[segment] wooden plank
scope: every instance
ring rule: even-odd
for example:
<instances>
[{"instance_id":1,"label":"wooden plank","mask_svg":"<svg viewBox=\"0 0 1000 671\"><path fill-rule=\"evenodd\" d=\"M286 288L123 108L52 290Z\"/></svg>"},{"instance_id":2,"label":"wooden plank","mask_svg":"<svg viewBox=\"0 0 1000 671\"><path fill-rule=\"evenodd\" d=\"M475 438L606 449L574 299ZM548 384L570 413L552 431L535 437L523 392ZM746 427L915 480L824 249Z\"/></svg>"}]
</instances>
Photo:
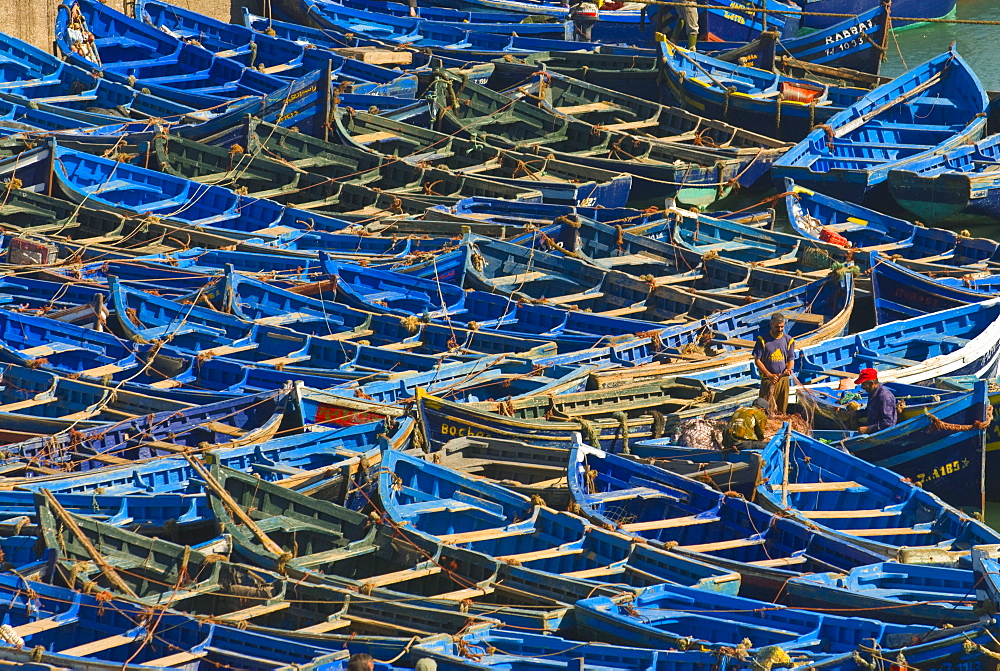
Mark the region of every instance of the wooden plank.
<instances>
[{"instance_id":1,"label":"wooden plank","mask_svg":"<svg viewBox=\"0 0 1000 671\"><path fill-rule=\"evenodd\" d=\"M280 601L270 604L263 604L224 614L217 616L217 619L227 622L235 622L248 620L263 615L287 609L291 604L287 601Z\"/></svg>"},{"instance_id":2,"label":"wooden plank","mask_svg":"<svg viewBox=\"0 0 1000 671\"><path fill-rule=\"evenodd\" d=\"M59 651L58 654L77 657L86 657L102 651L128 644L135 641L137 637L125 635L116 635L74 647Z\"/></svg>"},{"instance_id":3,"label":"wooden plank","mask_svg":"<svg viewBox=\"0 0 1000 671\"><path fill-rule=\"evenodd\" d=\"M365 144L384 140L395 139L399 139L398 135L392 132L382 131L350 136L352 140L360 144Z\"/></svg>"},{"instance_id":4,"label":"wooden plank","mask_svg":"<svg viewBox=\"0 0 1000 671\"><path fill-rule=\"evenodd\" d=\"M777 567L794 565L804 563L807 561L807 557L802 555L798 556L752 561L747 563L755 566L768 567Z\"/></svg>"},{"instance_id":5,"label":"wooden plank","mask_svg":"<svg viewBox=\"0 0 1000 671\"><path fill-rule=\"evenodd\" d=\"M852 481L832 481L830 482L806 483L790 483L786 486L779 484L771 484L772 491L779 491L786 488L788 492L812 492L835 491L843 491L848 489L862 487L859 483Z\"/></svg>"},{"instance_id":6,"label":"wooden plank","mask_svg":"<svg viewBox=\"0 0 1000 671\"><path fill-rule=\"evenodd\" d=\"M376 587L401 582L408 580L437 574L442 571L442 567L436 564L432 564L424 567L407 569L381 575L365 579L365 583Z\"/></svg>"},{"instance_id":7,"label":"wooden plank","mask_svg":"<svg viewBox=\"0 0 1000 671\"><path fill-rule=\"evenodd\" d=\"M696 275L677 275L665 276L654 278L653 282L655 286L662 286L675 284L692 282L696 280L700 279L704 276L700 274Z\"/></svg>"},{"instance_id":8,"label":"wooden plank","mask_svg":"<svg viewBox=\"0 0 1000 671\"><path fill-rule=\"evenodd\" d=\"M379 346L380 349L396 351L400 351L412 349L419 347L423 344L421 341L412 341L410 342L401 342L388 344Z\"/></svg>"},{"instance_id":9,"label":"wooden plank","mask_svg":"<svg viewBox=\"0 0 1000 671\"><path fill-rule=\"evenodd\" d=\"M490 529L441 535L438 536L439 541L450 544L459 544L477 541L487 539L501 538L523 534L526 531L520 530L507 530L500 528Z\"/></svg>"},{"instance_id":10,"label":"wooden plank","mask_svg":"<svg viewBox=\"0 0 1000 671\"><path fill-rule=\"evenodd\" d=\"M297 633L320 634L329 632L344 628L351 625L352 620L341 618L334 620L330 620L295 630L293 630Z\"/></svg>"},{"instance_id":11,"label":"wooden plank","mask_svg":"<svg viewBox=\"0 0 1000 671\"><path fill-rule=\"evenodd\" d=\"M647 309L645 305L633 305L633 306L603 311L594 313L594 314L604 316L624 316L636 313L643 312Z\"/></svg>"},{"instance_id":12,"label":"wooden plank","mask_svg":"<svg viewBox=\"0 0 1000 671\"><path fill-rule=\"evenodd\" d=\"M495 587L492 585L484 588L470 588L446 593L428 597L430 599L443 600L460 602L466 599L471 599L480 596L485 596L491 594L495 591Z\"/></svg>"},{"instance_id":13,"label":"wooden plank","mask_svg":"<svg viewBox=\"0 0 1000 671\"><path fill-rule=\"evenodd\" d=\"M293 321L315 318L315 315L311 315L307 313L296 312L255 319L254 323L261 325L281 325Z\"/></svg>"},{"instance_id":14,"label":"wooden plank","mask_svg":"<svg viewBox=\"0 0 1000 671\"><path fill-rule=\"evenodd\" d=\"M248 344L250 345L234 346L228 345L211 348L197 352L197 355L201 357L210 356L223 356L234 353L250 350L256 348L257 344Z\"/></svg>"},{"instance_id":15,"label":"wooden plank","mask_svg":"<svg viewBox=\"0 0 1000 671\"><path fill-rule=\"evenodd\" d=\"M216 421L210 421L201 425L207 429L214 432L233 437L241 437L245 435L247 431Z\"/></svg>"},{"instance_id":16,"label":"wooden plank","mask_svg":"<svg viewBox=\"0 0 1000 671\"><path fill-rule=\"evenodd\" d=\"M567 572L560 574L566 577L583 579L599 577L618 573L622 571L621 565L615 564L616 565L605 566L571 572Z\"/></svg>"},{"instance_id":17,"label":"wooden plank","mask_svg":"<svg viewBox=\"0 0 1000 671\"><path fill-rule=\"evenodd\" d=\"M810 313L795 313L789 312L785 314L787 319L790 321L813 324L817 325L821 325L826 322L826 317L822 315Z\"/></svg>"},{"instance_id":18,"label":"wooden plank","mask_svg":"<svg viewBox=\"0 0 1000 671\"><path fill-rule=\"evenodd\" d=\"M160 441L147 441L139 446L146 446L154 449L181 454L190 451L190 447L164 441Z\"/></svg>"},{"instance_id":19,"label":"wooden plank","mask_svg":"<svg viewBox=\"0 0 1000 671\"><path fill-rule=\"evenodd\" d=\"M371 46L369 47L355 47L339 48L333 49L333 51L346 57L361 61L367 63L378 65L409 65L412 63L413 51L402 50L398 51Z\"/></svg>"},{"instance_id":20,"label":"wooden plank","mask_svg":"<svg viewBox=\"0 0 1000 671\"><path fill-rule=\"evenodd\" d=\"M495 277L490 280L491 284L501 286L512 284L517 284L531 281L545 277L548 273L540 271L528 271L530 272L505 276Z\"/></svg>"},{"instance_id":21,"label":"wooden plank","mask_svg":"<svg viewBox=\"0 0 1000 671\"><path fill-rule=\"evenodd\" d=\"M912 534L927 534L932 533L932 529L915 529L911 527L897 527L895 528L873 529L839 530L842 532L854 536L864 536L862 537Z\"/></svg>"},{"instance_id":22,"label":"wooden plank","mask_svg":"<svg viewBox=\"0 0 1000 671\"><path fill-rule=\"evenodd\" d=\"M303 355L301 356L291 356L275 357L258 362L254 365L267 365L282 366L293 363L310 359L311 357L307 355Z\"/></svg>"},{"instance_id":23,"label":"wooden plank","mask_svg":"<svg viewBox=\"0 0 1000 671\"><path fill-rule=\"evenodd\" d=\"M14 632L21 637L25 637L29 635L46 631L62 626L67 623L64 621L60 622L53 618L49 617L13 627Z\"/></svg>"},{"instance_id":24,"label":"wooden plank","mask_svg":"<svg viewBox=\"0 0 1000 671\"><path fill-rule=\"evenodd\" d=\"M320 339L336 341L348 340L354 338L359 338L373 335L375 331L369 330L362 331L350 331L333 334L318 336Z\"/></svg>"},{"instance_id":25,"label":"wooden plank","mask_svg":"<svg viewBox=\"0 0 1000 671\"><path fill-rule=\"evenodd\" d=\"M502 561L509 561L513 560L522 563L539 559L566 556L583 553L582 549L577 547L567 548L553 547L535 551L496 557Z\"/></svg>"},{"instance_id":26,"label":"wooden plank","mask_svg":"<svg viewBox=\"0 0 1000 671\"><path fill-rule=\"evenodd\" d=\"M612 131L625 131L652 127L657 126L660 122L652 120L638 120L636 121L602 125L601 128Z\"/></svg>"},{"instance_id":27,"label":"wooden plank","mask_svg":"<svg viewBox=\"0 0 1000 671\"><path fill-rule=\"evenodd\" d=\"M90 376L99 377L123 371L125 369L114 364L109 364L97 367L81 371L79 374L83 376Z\"/></svg>"},{"instance_id":28,"label":"wooden plank","mask_svg":"<svg viewBox=\"0 0 1000 671\"><path fill-rule=\"evenodd\" d=\"M712 543L683 546L679 546L679 549L697 552L710 552L764 544L764 539L757 539L744 538Z\"/></svg>"},{"instance_id":29,"label":"wooden plank","mask_svg":"<svg viewBox=\"0 0 1000 671\"><path fill-rule=\"evenodd\" d=\"M581 300L586 300L592 298L599 298L603 296L604 292L579 292L579 293L553 297L551 298L546 298L545 301L549 303L574 303Z\"/></svg>"},{"instance_id":30,"label":"wooden plank","mask_svg":"<svg viewBox=\"0 0 1000 671\"><path fill-rule=\"evenodd\" d=\"M871 510L850 510L846 511L828 510L801 511L804 516L810 519L835 519L862 518L896 516L900 514L900 511L889 511L873 509Z\"/></svg>"},{"instance_id":31,"label":"wooden plank","mask_svg":"<svg viewBox=\"0 0 1000 671\"><path fill-rule=\"evenodd\" d=\"M561 114L570 115L599 111L621 110L622 108L613 103L604 101L590 103L555 107L554 109Z\"/></svg>"},{"instance_id":32,"label":"wooden plank","mask_svg":"<svg viewBox=\"0 0 1000 671\"><path fill-rule=\"evenodd\" d=\"M207 653L203 652L195 653L184 651L156 659L142 662L143 666L158 667L170 667L188 663L202 658Z\"/></svg>"},{"instance_id":33,"label":"wooden plank","mask_svg":"<svg viewBox=\"0 0 1000 671\"><path fill-rule=\"evenodd\" d=\"M58 397L54 396L50 396L45 398L36 398L0 405L0 412L15 412L19 410L46 404L56 401Z\"/></svg>"},{"instance_id":34,"label":"wooden plank","mask_svg":"<svg viewBox=\"0 0 1000 671\"><path fill-rule=\"evenodd\" d=\"M719 521L718 517L701 518L693 516L675 518L660 520L655 520L625 524L620 527L621 531L636 532L681 527L710 523Z\"/></svg>"},{"instance_id":35,"label":"wooden plank","mask_svg":"<svg viewBox=\"0 0 1000 671\"><path fill-rule=\"evenodd\" d=\"M153 388L160 389L168 389L178 387L182 385L182 383L174 379L167 379L151 383L149 386Z\"/></svg>"}]
</instances>

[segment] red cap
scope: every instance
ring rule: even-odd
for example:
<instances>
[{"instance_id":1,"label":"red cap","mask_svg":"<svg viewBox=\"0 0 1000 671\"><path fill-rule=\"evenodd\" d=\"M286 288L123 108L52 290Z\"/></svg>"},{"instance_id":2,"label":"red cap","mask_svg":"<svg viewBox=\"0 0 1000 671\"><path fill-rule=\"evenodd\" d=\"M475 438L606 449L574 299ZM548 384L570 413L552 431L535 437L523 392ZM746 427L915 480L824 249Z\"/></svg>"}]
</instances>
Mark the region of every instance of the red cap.
<instances>
[{"instance_id":1,"label":"red cap","mask_svg":"<svg viewBox=\"0 0 1000 671\"><path fill-rule=\"evenodd\" d=\"M878 377L877 371L873 368L865 368L861 370L859 375L855 382L856 385L860 384L867 381L873 380L877 381Z\"/></svg>"}]
</instances>

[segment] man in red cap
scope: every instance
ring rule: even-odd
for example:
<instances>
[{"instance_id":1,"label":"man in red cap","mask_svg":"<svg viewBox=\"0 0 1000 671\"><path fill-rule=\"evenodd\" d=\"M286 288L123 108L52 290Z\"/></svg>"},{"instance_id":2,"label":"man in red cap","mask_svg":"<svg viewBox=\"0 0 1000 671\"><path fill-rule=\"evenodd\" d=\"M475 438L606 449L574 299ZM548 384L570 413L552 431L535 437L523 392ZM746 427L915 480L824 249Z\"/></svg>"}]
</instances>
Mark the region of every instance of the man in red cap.
<instances>
[{"instance_id":1,"label":"man in red cap","mask_svg":"<svg viewBox=\"0 0 1000 671\"><path fill-rule=\"evenodd\" d=\"M867 408L858 411L859 422L866 424L860 428L860 433L869 434L894 426L897 422L896 399L890 390L879 382L877 371L872 368L863 368L854 384L860 384L868 397ZM862 411L865 415L861 416Z\"/></svg>"}]
</instances>

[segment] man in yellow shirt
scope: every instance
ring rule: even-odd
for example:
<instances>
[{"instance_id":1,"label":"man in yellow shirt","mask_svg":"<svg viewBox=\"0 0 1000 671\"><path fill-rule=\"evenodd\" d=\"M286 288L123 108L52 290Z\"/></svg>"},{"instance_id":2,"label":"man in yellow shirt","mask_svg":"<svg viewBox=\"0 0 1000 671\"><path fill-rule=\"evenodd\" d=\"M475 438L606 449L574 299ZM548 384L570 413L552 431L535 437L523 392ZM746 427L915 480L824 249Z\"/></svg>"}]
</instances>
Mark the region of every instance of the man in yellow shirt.
<instances>
[{"instance_id":1,"label":"man in yellow shirt","mask_svg":"<svg viewBox=\"0 0 1000 671\"><path fill-rule=\"evenodd\" d=\"M764 397L758 397L752 405L748 407L739 408L730 419L724 432L723 443L726 448L747 449L758 449L764 446L769 400Z\"/></svg>"}]
</instances>

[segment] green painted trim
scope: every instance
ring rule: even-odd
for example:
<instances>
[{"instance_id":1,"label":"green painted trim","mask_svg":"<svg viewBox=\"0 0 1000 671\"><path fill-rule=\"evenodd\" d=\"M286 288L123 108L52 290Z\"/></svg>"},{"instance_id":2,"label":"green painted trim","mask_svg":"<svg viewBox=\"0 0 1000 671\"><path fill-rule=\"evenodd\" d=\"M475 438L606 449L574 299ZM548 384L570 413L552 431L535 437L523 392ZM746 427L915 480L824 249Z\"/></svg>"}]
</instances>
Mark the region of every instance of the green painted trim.
<instances>
[{"instance_id":1,"label":"green painted trim","mask_svg":"<svg viewBox=\"0 0 1000 671\"><path fill-rule=\"evenodd\" d=\"M916 28L932 25L925 21L920 22L915 22L900 28L893 28L891 32L896 33L904 32ZM949 19L957 17L957 4L948 14L936 18L943 19Z\"/></svg>"}]
</instances>

